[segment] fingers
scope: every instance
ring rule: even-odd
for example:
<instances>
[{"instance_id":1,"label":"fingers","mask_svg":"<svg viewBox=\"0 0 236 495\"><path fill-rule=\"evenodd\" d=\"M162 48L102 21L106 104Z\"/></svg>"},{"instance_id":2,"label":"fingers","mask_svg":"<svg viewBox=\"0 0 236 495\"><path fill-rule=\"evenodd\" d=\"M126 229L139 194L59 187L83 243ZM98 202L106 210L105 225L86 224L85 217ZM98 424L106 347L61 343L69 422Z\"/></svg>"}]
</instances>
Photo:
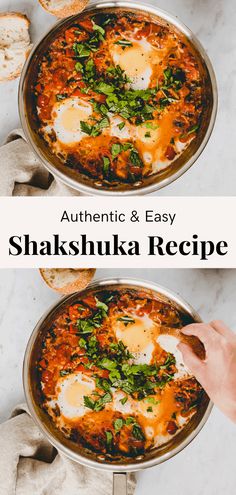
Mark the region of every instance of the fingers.
<instances>
[{"instance_id":1,"label":"fingers","mask_svg":"<svg viewBox=\"0 0 236 495\"><path fill-rule=\"evenodd\" d=\"M201 323L195 323L186 326L181 329L181 333L185 335L198 337L200 341L204 344L204 346L206 349L211 345L214 338L214 331L212 327L210 325Z\"/></svg>"},{"instance_id":2,"label":"fingers","mask_svg":"<svg viewBox=\"0 0 236 495\"><path fill-rule=\"evenodd\" d=\"M184 363L199 381L200 381L201 377L201 373L204 366L204 362L197 357L196 355L188 345L183 343L179 343L177 347L182 354Z\"/></svg>"},{"instance_id":3,"label":"fingers","mask_svg":"<svg viewBox=\"0 0 236 495\"><path fill-rule=\"evenodd\" d=\"M227 339L233 340L231 339L234 338L235 338L235 334L223 321L219 320L214 320L209 323L209 324L217 333L223 336Z\"/></svg>"}]
</instances>

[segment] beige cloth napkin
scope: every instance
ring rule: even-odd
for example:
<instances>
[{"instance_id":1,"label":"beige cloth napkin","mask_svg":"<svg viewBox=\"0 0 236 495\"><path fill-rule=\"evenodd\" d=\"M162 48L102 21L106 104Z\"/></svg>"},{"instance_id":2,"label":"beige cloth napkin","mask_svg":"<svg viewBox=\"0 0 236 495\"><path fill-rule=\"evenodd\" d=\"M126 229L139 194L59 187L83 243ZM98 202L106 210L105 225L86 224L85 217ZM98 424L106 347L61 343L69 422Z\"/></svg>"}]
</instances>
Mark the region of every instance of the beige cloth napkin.
<instances>
[{"instance_id":1,"label":"beige cloth napkin","mask_svg":"<svg viewBox=\"0 0 236 495\"><path fill-rule=\"evenodd\" d=\"M38 159L27 143L22 129L16 129L9 134L5 143L0 148L0 196L77 196L79 193L55 179L46 169Z\"/></svg>"},{"instance_id":2,"label":"beige cloth napkin","mask_svg":"<svg viewBox=\"0 0 236 495\"><path fill-rule=\"evenodd\" d=\"M87 468L70 460L63 455L58 453L55 448L51 446L34 423L27 411L26 405L22 404L17 407L13 412L11 418L0 426L0 495L112 495L112 473ZM135 488L135 478L132 473L128 479L128 494L133 495Z\"/></svg>"}]
</instances>

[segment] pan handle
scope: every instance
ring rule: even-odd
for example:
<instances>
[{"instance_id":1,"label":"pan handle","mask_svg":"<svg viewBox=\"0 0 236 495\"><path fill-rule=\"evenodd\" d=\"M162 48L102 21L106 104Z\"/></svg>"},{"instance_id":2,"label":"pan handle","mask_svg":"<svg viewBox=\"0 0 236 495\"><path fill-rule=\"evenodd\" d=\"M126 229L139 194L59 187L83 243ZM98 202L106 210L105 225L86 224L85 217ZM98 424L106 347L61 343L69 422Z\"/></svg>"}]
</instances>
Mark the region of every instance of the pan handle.
<instances>
[{"instance_id":1,"label":"pan handle","mask_svg":"<svg viewBox=\"0 0 236 495\"><path fill-rule=\"evenodd\" d=\"M127 495L127 473L113 473L113 495Z\"/></svg>"}]
</instances>

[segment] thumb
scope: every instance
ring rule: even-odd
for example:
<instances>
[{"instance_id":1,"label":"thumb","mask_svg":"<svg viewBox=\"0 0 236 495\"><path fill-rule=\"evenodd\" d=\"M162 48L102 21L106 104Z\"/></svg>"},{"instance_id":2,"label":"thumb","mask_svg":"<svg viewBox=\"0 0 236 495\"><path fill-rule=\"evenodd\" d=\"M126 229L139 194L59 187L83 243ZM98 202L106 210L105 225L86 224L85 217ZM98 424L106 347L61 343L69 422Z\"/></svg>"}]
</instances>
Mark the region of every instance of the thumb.
<instances>
[{"instance_id":1,"label":"thumb","mask_svg":"<svg viewBox=\"0 0 236 495\"><path fill-rule=\"evenodd\" d=\"M184 343L179 343L177 347L182 354L184 363L199 381L200 381L201 374L204 364L196 355L188 345Z\"/></svg>"}]
</instances>

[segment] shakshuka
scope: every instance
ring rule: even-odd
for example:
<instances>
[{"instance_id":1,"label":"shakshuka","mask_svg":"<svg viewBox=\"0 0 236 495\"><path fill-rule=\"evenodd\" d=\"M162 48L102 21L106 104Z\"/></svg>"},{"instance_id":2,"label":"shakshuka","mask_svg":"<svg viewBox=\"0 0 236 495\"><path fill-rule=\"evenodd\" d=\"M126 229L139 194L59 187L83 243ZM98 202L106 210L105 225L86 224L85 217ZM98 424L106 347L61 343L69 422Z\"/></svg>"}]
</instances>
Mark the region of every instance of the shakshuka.
<instances>
[{"instance_id":1,"label":"shakshuka","mask_svg":"<svg viewBox=\"0 0 236 495\"><path fill-rule=\"evenodd\" d=\"M57 316L45 335L37 364L37 373L42 407L62 434L76 444L89 449L100 454L121 455L132 457L164 444L185 427L201 405L205 393L200 385L185 366L180 352L177 347L179 341L176 336L183 325L182 317L175 307L152 296L143 290L127 288L117 288L113 290L100 289L96 291L89 289L84 295L78 296L78 301L67 307Z\"/></svg>"},{"instance_id":2,"label":"shakshuka","mask_svg":"<svg viewBox=\"0 0 236 495\"><path fill-rule=\"evenodd\" d=\"M152 174L157 174L176 160L196 137L201 127L206 100L206 85L202 64L186 37L173 26L164 23L161 19L125 9L113 9L112 11L94 14L84 13L68 28L60 31L51 43L46 53L39 60L37 76L33 89L35 97L35 112L38 122L38 132L50 149L60 160L66 166L105 185L135 183Z\"/></svg>"}]
</instances>

